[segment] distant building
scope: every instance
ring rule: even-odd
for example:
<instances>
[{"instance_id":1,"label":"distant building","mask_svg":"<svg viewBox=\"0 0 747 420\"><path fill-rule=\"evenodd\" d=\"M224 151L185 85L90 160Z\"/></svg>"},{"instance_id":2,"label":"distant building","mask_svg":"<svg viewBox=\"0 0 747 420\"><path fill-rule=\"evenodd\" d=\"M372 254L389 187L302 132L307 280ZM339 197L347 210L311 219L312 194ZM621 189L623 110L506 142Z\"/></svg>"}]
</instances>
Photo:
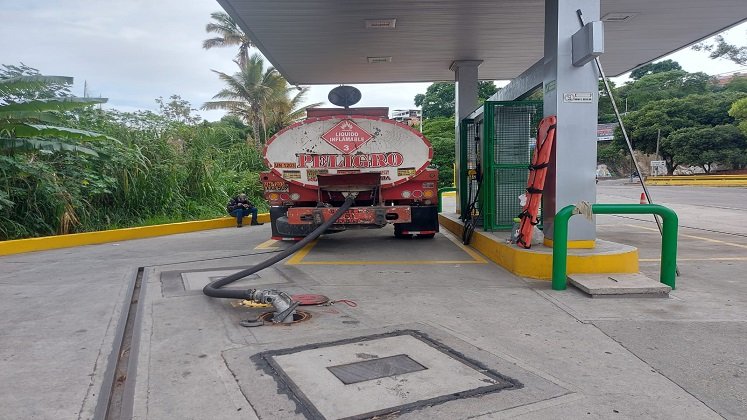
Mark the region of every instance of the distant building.
<instances>
[{"instance_id":1,"label":"distant building","mask_svg":"<svg viewBox=\"0 0 747 420\"><path fill-rule=\"evenodd\" d=\"M407 124L412 127L419 126L421 119L421 110L417 109L403 110L399 109L397 110L393 110L391 114L391 119L403 123Z\"/></svg>"},{"instance_id":2,"label":"distant building","mask_svg":"<svg viewBox=\"0 0 747 420\"><path fill-rule=\"evenodd\" d=\"M720 86L724 86L730 82L735 79L743 78L747 78L747 73L733 72L735 73L730 73L718 75L714 76L714 83Z\"/></svg>"}]
</instances>

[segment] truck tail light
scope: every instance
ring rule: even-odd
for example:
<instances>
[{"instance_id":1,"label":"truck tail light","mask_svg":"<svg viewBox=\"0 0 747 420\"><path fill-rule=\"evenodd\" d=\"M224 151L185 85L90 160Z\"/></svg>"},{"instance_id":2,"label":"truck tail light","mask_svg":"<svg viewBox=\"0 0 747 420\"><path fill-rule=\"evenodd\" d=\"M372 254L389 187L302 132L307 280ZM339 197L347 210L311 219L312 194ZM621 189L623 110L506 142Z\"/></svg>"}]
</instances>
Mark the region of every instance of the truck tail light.
<instances>
[{"instance_id":1,"label":"truck tail light","mask_svg":"<svg viewBox=\"0 0 747 420\"><path fill-rule=\"evenodd\" d=\"M290 199L296 201L298 201L300 198L301 197L299 193L291 193L290 195Z\"/></svg>"},{"instance_id":2,"label":"truck tail light","mask_svg":"<svg viewBox=\"0 0 747 420\"><path fill-rule=\"evenodd\" d=\"M412 193L408 190L403 190L401 194L402 198L406 198L406 199L411 197Z\"/></svg>"},{"instance_id":3,"label":"truck tail light","mask_svg":"<svg viewBox=\"0 0 747 420\"><path fill-rule=\"evenodd\" d=\"M427 198L432 198L433 196L433 191L429 190L426 190L424 193L424 197Z\"/></svg>"}]
</instances>

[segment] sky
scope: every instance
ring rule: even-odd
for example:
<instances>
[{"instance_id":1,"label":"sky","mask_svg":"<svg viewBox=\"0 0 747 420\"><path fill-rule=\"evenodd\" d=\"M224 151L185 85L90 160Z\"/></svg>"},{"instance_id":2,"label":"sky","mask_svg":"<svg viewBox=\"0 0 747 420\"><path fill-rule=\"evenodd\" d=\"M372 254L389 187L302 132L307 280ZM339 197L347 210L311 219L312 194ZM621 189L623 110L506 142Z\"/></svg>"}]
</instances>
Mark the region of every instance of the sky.
<instances>
[{"instance_id":1,"label":"sky","mask_svg":"<svg viewBox=\"0 0 747 420\"><path fill-rule=\"evenodd\" d=\"M210 13L222 10L215 0L0 0L0 16L4 17L0 30L0 64L25 64L49 75L71 76L75 78L73 93L83 97L83 84L87 83L89 96L109 97L108 107L126 111L158 109L154 99L178 94L198 108L224 86L211 69L233 74L237 69L233 59L236 53L234 48L202 49L202 40L213 36L205 32L204 27L210 20ZM415 109L413 98L417 93L424 93L429 83L404 83L393 85L357 85L364 97L358 106L387 106L391 109ZM691 72L702 71L713 75L737 70L741 67L726 60L710 60L706 53L693 51L688 48L667 57L679 62L684 69ZM744 46L747 39L747 23L743 23L725 33L727 41ZM311 86L307 102L326 102L327 94L334 85ZM223 111L197 111L206 120L217 120L223 115ZM619 84L625 77L614 80ZM499 86L507 83L498 81Z\"/></svg>"}]
</instances>

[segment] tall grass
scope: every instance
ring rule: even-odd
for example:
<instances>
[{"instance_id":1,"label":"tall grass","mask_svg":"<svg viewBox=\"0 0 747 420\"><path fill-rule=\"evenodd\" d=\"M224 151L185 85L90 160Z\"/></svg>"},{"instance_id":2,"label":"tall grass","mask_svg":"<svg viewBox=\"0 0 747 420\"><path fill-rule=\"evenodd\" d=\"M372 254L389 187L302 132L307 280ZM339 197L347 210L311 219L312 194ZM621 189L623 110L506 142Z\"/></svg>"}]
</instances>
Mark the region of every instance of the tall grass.
<instances>
[{"instance_id":1,"label":"tall grass","mask_svg":"<svg viewBox=\"0 0 747 420\"><path fill-rule=\"evenodd\" d=\"M87 110L69 116L71 127L96 131L116 138L86 145L98 151L99 157L63 152L51 153L39 151L0 156L0 240L97 230L225 216L225 205L229 198L239 192L246 192L261 211L265 208L257 172L265 168L260 153L246 144L246 128L234 121L185 125L149 112L123 113L115 111Z\"/></svg>"}]
</instances>

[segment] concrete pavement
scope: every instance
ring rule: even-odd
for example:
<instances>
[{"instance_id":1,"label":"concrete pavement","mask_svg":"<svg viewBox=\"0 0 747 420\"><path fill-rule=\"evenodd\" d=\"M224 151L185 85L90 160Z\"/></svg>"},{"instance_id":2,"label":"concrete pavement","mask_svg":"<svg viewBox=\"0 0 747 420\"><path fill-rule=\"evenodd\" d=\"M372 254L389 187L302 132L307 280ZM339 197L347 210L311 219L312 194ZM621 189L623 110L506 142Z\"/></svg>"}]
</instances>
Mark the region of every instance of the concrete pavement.
<instances>
[{"instance_id":1,"label":"concrete pavement","mask_svg":"<svg viewBox=\"0 0 747 420\"><path fill-rule=\"evenodd\" d=\"M156 419L185 418L302 418L369 415L390 412L387 407L360 403L380 394L401 418L740 418L747 409L746 363L747 287L743 281L747 247L745 203L729 194L712 196L708 202L689 201L668 188L659 203L672 206L681 216L679 267L683 273L669 299L606 298L592 300L577 290L551 291L549 282L518 278L460 246L447 235L439 234L432 240L393 240L391 229L341 233L323 237L300 257L269 268L245 283L295 293L319 293L356 303L305 308L313 317L293 326L245 328L238 323L262 311L204 297L198 289L201 280L259 262L286 244L267 242L270 227L231 228L164 237L1 257L0 267L0 418L91 418L110 402L98 394L115 384L126 417ZM640 247L642 272L657 278L660 240L652 221L607 216L599 218L599 237ZM361 362L403 355L426 368L344 386L328 373L330 365L367 369ZM140 266L142 285L134 296L128 367L112 377L120 331L131 307L128 297ZM599 202L632 202L637 199L636 187L599 185ZM430 370L462 384L458 390L438 390L443 382L422 375ZM336 357L297 365L289 357L309 357L311 348ZM684 194L703 197L712 192L689 188ZM727 235L715 220L730 220ZM508 388L492 389L499 379L511 384ZM440 363L439 354L452 358L456 364ZM485 386L477 386L470 378L484 379ZM345 387L345 399L334 387Z\"/></svg>"}]
</instances>

